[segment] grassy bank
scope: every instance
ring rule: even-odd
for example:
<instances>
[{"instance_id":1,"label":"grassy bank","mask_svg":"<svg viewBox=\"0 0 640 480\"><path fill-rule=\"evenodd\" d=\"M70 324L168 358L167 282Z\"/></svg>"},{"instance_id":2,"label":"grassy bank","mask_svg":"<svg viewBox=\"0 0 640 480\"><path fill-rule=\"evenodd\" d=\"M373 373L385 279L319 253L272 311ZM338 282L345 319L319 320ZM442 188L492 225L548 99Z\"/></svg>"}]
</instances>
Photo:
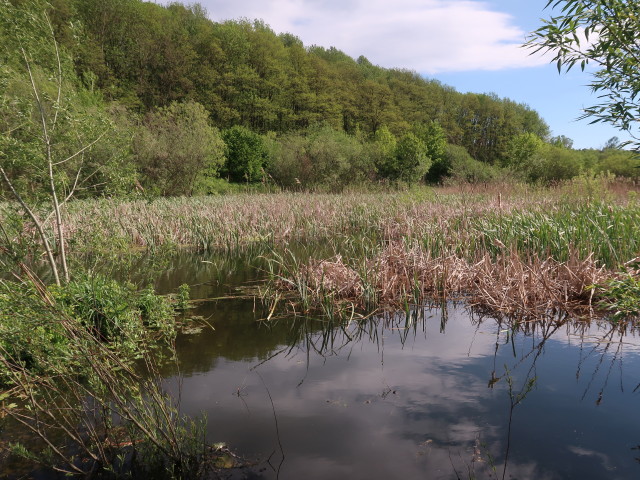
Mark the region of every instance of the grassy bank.
<instances>
[{"instance_id":1,"label":"grassy bank","mask_svg":"<svg viewBox=\"0 0 640 480\"><path fill-rule=\"evenodd\" d=\"M10 435L2 440L2 450L27 460L29 469L39 464L51 471L80 477L129 478L136 474L156 478L195 478L210 467L219 453L206 445L204 420L182 417L178 400L166 392L158 368L161 363L174 357L173 344L177 329L176 312L188 307L188 288L182 288L175 295L157 296L151 288L140 290L97 274L76 274L72 281L62 286L46 286L23 264L12 266L0 260L0 266L13 272L11 280L0 278L0 420ZM4 451L0 468L4 469Z\"/></svg>"}]
</instances>

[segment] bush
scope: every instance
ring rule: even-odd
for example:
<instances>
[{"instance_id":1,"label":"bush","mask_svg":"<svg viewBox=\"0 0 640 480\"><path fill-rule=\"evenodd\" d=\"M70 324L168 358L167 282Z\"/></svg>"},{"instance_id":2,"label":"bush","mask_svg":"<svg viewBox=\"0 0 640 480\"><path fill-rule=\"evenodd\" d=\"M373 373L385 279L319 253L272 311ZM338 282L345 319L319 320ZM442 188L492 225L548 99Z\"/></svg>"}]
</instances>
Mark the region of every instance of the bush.
<instances>
[{"instance_id":1,"label":"bush","mask_svg":"<svg viewBox=\"0 0 640 480\"><path fill-rule=\"evenodd\" d=\"M24 367L38 376L47 373L50 364L68 364L73 360L69 349L68 340L59 324L55 309L49 304L43 300L35 285L27 282L23 283L0 281L0 356L7 358L9 363L16 367ZM0 364L0 385L6 385L9 378L8 373Z\"/></svg>"},{"instance_id":2,"label":"bush","mask_svg":"<svg viewBox=\"0 0 640 480\"><path fill-rule=\"evenodd\" d=\"M632 178L636 178L640 176L640 162L637 157L633 152L609 149L604 151L597 165L596 170L599 172L610 172L617 176Z\"/></svg>"},{"instance_id":3,"label":"bush","mask_svg":"<svg viewBox=\"0 0 640 480\"><path fill-rule=\"evenodd\" d=\"M524 171L529 181L534 182L540 182L547 184L557 181L570 179L576 177L582 172L583 168L579 152L572 150L547 144L544 144L536 154L530 159L530 163L525 167Z\"/></svg>"},{"instance_id":4,"label":"bush","mask_svg":"<svg viewBox=\"0 0 640 480\"><path fill-rule=\"evenodd\" d=\"M147 115L134 140L133 146L142 175L143 186L149 193L173 196L193 194L201 178L216 178L224 160L224 144L217 129L209 125L208 114L202 105L195 102L178 103L174 102L168 107L159 109Z\"/></svg>"},{"instance_id":5,"label":"bush","mask_svg":"<svg viewBox=\"0 0 640 480\"><path fill-rule=\"evenodd\" d=\"M379 172L383 178L395 181L400 181L410 183L414 183L420 181L424 176L431 166L431 159L427 156L425 144L413 133L407 133L399 139L395 148L394 155L387 158L387 161L379 166Z\"/></svg>"},{"instance_id":6,"label":"bush","mask_svg":"<svg viewBox=\"0 0 640 480\"><path fill-rule=\"evenodd\" d=\"M144 342L132 352L97 338L95 328L85 328L92 324L114 335L123 334L115 326L118 319L140 326L139 318L147 318L147 326L171 318L168 300L157 296L148 290L136 295L131 286L123 286L105 279L86 277L64 288L49 290L29 273L19 282L0 282L0 385L12 387L0 393L0 418L10 417L41 441L24 444L13 442L8 446L12 453L56 471L87 478L95 476L113 478L147 477L152 478L198 478L206 476L208 466L215 458L215 452L205 444L205 421L194 421L181 414L178 401L165 392L155 356L145 355L155 341L142 327L137 335ZM186 306L187 287L180 287L178 306ZM143 358L144 371L134 368L133 358ZM70 316L69 311L79 315L80 319Z\"/></svg>"},{"instance_id":7,"label":"bush","mask_svg":"<svg viewBox=\"0 0 640 480\"><path fill-rule=\"evenodd\" d=\"M284 188L294 188L298 186L311 184L313 177L313 170L311 161L306 152L307 144L307 140L303 134L297 133L291 133L270 144L270 160L268 169L268 173L278 185Z\"/></svg>"},{"instance_id":8,"label":"bush","mask_svg":"<svg viewBox=\"0 0 640 480\"><path fill-rule=\"evenodd\" d=\"M418 124L413 126L412 131L425 145L425 150L427 157L431 160L431 165L425 178L430 182L439 182L446 175L446 148L447 144L446 137L446 133L439 123L433 121L425 124Z\"/></svg>"},{"instance_id":9,"label":"bush","mask_svg":"<svg viewBox=\"0 0 640 480\"><path fill-rule=\"evenodd\" d=\"M269 169L269 173L276 182L283 187L288 188L297 186L318 188L322 187L336 191L342 190L347 185L360 183L372 178L374 170L373 160L365 154L365 149L358 139L343 132L337 131L326 125L311 128L304 133L297 133L286 135L272 149L272 159Z\"/></svg>"},{"instance_id":10,"label":"bush","mask_svg":"<svg viewBox=\"0 0 640 480\"><path fill-rule=\"evenodd\" d=\"M310 129L307 134L307 146L306 151L312 167L312 185L324 185L334 190L340 190L348 184L358 183L366 179L373 166L364 158L362 145L358 139L344 132L335 130L329 126L323 126Z\"/></svg>"},{"instance_id":11,"label":"bush","mask_svg":"<svg viewBox=\"0 0 640 480\"><path fill-rule=\"evenodd\" d=\"M138 292L132 284L123 284L100 275L83 274L63 287L53 289L54 296L67 311L89 329L101 340L109 342L132 351L136 348L138 341L151 330L159 332L163 338L173 339L175 332L174 309L169 298L156 295L151 286Z\"/></svg>"},{"instance_id":12,"label":"bush","mask_svg":"<svg viewBox=\"0 0 640 480\"><path fill-rule=\"evenodd\" d=\"M231 181L236 182L256 182L262 180L264 176L268 158L268 152L262 137L243 126L235 126L224 131L222 137L226 146L226 161L222 170L222 175Z\"/></svg>"},{"instance_id":13,"label":"bush","mask_svg":"<svg viewBox=\"0 0 640 480\"><path fill-rule=\"evenodd\" d=\"M51 365L61 362L74 362L73 349L59 322L60 316L65 316L77 322L89 331L101 342L106 342L125 359L141 355L140 344L151 336L170 342L176 335L175 310L185 308L187 304L188 291L184 286L176 296L158 296L151 287L138 292L132 284L123 284L99 275L84 274L64 286L47 288L36 283L0 281L0 353L16 364L24 367L36 374L45 374ZM6 372L0 372L0 385L6 380Z\"/></svg>"},{"instance_id":14,"label":"bush","mask_svg":"<svg viewBox=\"0 0 640 480\"><path fill-rule=\"evenodd\" d=\"M485 183L497 180L503 175L498 168L473 159L463 146L453 145L447 145L445 151L444 160L441 166L446 176L446 182L455 183Z\"/></svg>"}]
</instances>

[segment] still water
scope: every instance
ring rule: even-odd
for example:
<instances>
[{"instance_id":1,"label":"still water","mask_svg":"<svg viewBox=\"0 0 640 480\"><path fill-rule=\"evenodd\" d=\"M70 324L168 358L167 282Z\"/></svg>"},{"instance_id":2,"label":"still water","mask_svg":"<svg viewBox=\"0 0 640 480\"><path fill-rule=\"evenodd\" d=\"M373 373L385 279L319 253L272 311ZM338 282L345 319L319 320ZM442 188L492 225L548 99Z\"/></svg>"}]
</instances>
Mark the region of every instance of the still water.
<instances>
[{"instance_id":1,"label":"still water","mask_svg":"<svg viewBox=\"0 0 640 480\"><path fill-rule=\"evenodd\" d=\"M181 395L183 412L193 415L206 414L210 442L224 442L253 465L235 474L237 478L294 479L448 479L465 478L558 479L640 479L640 340L634 331L620 334L606 325L520 325L517 329L491 318L478 318L461 306L415 310L409 319L404 313L334 326L320 319L282 319L262 322L264 314L252 299L226 299L204 302L194 311L211 325L198 334L181 335L178 339L179 367L165 371L168 388ZM157 276L157 288L168 291L183 283L192 284L192 297L201 299L224 296L261 275L241 259L225 260L196 256L180 256Z\"/></svg>"}]
</instances>

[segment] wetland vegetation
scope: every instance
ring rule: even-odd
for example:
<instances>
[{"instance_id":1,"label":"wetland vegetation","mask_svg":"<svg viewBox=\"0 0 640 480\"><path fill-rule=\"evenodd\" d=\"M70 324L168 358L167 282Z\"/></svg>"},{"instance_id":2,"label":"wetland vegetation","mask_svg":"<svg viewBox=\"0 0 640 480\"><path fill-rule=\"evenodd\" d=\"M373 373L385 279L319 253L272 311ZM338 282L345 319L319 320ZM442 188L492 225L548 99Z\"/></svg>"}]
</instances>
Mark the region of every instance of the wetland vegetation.
<instances>
[{"instance_id":1,"label":"wetland vegetation","mask_svg":"<svg viewBox=\"0 0 640 480\"><path fill-rule=\"evenodd\" d=\"M191 284L194 298L214 307L202 320L186 331L214 328L224 314L238 316L222 306L227 302L251 302L253 311L245 313L256 323L304 322L311 331L274 345L259 358L268 362L273 354L304 348L327 355L344 343L370 341L380 324L380 335L398 328L401 336L416 336L415 328L431 316L426 305L435 305L443 312L438 324L446 330L448 309L457 301L515 331L566 325L601 325L605 320L618 335L633 335L637 318L637 260L640 207L633 184L602 177L581 179L552 188L521 185L436 189L423 187L393 192L334 194L245 194L216 197L161 199L151 201L116 199L85 200L70 203L64 212L71 272L77 272L70 283L56 289L39 284L24 264L18 281L2 281L3 373L8 397L28 398L33 384L44 385L52 395L41 398L39 414L67 412L54 407L60 391L74 391L76 396L67 402L95 401L127 420L129 430L98 423L71 428L81 418L65 417L60 431L75 432L71 439L86 446L91 456L64 457L71 472L80 458L92 458L91 469L99 465L121 473L131 457L104 446L116 433L122 437L116 444L141 447L140 460L162 458L164 472L181 477L180 465L218 465L212 459L227 453L199 441L207 427L136 424L135 414L168 422L179 421L181 406L171 403L159 374L139 377L142 372L180 371L151 359L163 357L162 338L171 346L178 330L171 310L187 306L186 286L169 301L155 295L153 287L143 290L103 277L129 278L144 286L155 277L171 274L164 259L188 250L195 256L186 276L176 276L160 291L177 293L179 282ZM24 222L4 222L4 234L13 240L13 253L37 267L39 250L36 236L23 230ZM151 440L153 446L140 440L143 426L151 432L182 432L182 436ZM103 378L106 372L98 367L115 361L112 351L122 363L122 378ZM2 408L5 414L34 422L13 400ZM203 293L192 274L206 284L219 284L218 293ZM57 384L71 373L87 377L70 386ZM249 277L234 278L234 270L243 271L248 263L256 269ZM243 336L261 338L271 326L249 331ZM101 380L115 388L108 391L93 391ZM153 363L131 369L136 356ZM187 452L161 447L168 440L171 447L186 444ZM60 456L40 458L60 467ZM514 408L525 397L513 390ZM117 403L116 398L131 398L134 405ZM97 358L98 364L82 362L78 358ZM154 395L138 397L141 387ZM90 356L83 349L99 346ZM89 268L92 275L79 274Z\"/></svg>"},{"instance_id":2,"label":"wetland vegetation","mask_svg":"<svg viewBox=\"0 0 640 480\"><path fill-rule=\"evenodd\" d=\"M623 389L638 391L638 379L621 365L638 363L637 323L640 311L640 212L637 158L614 138L600 149L575 150L567 137L551 137L545 121L528 106L487 94L465 94L409 71L376 67L363 57L354 60L335 48L307 47L291 34L277 34L261 21L211 22L200 5L161 5L135 0L0 0L0 472L4 477L71 475L107 478L197 478L245 476L255 478L422 476L437 478L567 478L597 478L616 469L627 479L635 466L616 449L630 448L633 411ZM577 412L572 429L595 413L580 402L595 393L598 408L608 394L623 410L601 408L596 414L601 430L622 440L610 449L586 431L584 443L567 435L555 446L591 460L589 469L566 464L559 455L546 464L544 447L527 457L528 444L518 425L545 444L535 422L518 415L533 397L532 419L554 402ZM542 374L568 358L577 365L581 398L564 386L570 367L544 379ZM620 393L607 387L619 369ZM347 446L337 433L357 439Z\"/></svg>"}]
</instances>

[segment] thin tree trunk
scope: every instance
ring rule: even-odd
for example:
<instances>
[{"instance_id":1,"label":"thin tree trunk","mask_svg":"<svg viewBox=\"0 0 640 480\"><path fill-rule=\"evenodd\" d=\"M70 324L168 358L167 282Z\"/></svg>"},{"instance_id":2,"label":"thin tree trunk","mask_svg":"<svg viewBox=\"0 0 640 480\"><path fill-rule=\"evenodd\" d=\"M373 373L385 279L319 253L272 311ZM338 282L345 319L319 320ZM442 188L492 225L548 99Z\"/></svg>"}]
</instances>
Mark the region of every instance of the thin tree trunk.
<instances>
[{"instance_id":1,"label":"thin tree trunk","mask_svg":"<svg viewBox=\"0 0 640 480\"><path fill-rule=\"evenodd\" d=\"M12 193L26 213L27 213L34 223L44 247L46 255L52 271L56 285L61 285L59 274L51 246L44 231L43 225L36 216L34 212L29 208L20 195L15 189L4 169L0 166L0 172Z\"/></svg>"},{"instance_id":2,"label":"thin tree trunk","mask_svg":"<svg viewBox=\"0 0 640 480\"><path fill-rule=\"evenodd\" d=\"M38 108L42 127L43 139L45 146L45 151L48 167L48 172L53 212L55 212L57 237L58 237L58 250L60 257L65 282L69 282L69 274L67 266L65 244L64 230L61 215L59 202L57 197L53 167L53 161L51 149L51 139L48 132L46 115L38 91L28 58L24 49L22 49L22 53L29 76L34 95ZM59 75L58 81L61 85L61 76ZM54 119L57 119L57 111Z\"/></svg>"}]
</instances>

